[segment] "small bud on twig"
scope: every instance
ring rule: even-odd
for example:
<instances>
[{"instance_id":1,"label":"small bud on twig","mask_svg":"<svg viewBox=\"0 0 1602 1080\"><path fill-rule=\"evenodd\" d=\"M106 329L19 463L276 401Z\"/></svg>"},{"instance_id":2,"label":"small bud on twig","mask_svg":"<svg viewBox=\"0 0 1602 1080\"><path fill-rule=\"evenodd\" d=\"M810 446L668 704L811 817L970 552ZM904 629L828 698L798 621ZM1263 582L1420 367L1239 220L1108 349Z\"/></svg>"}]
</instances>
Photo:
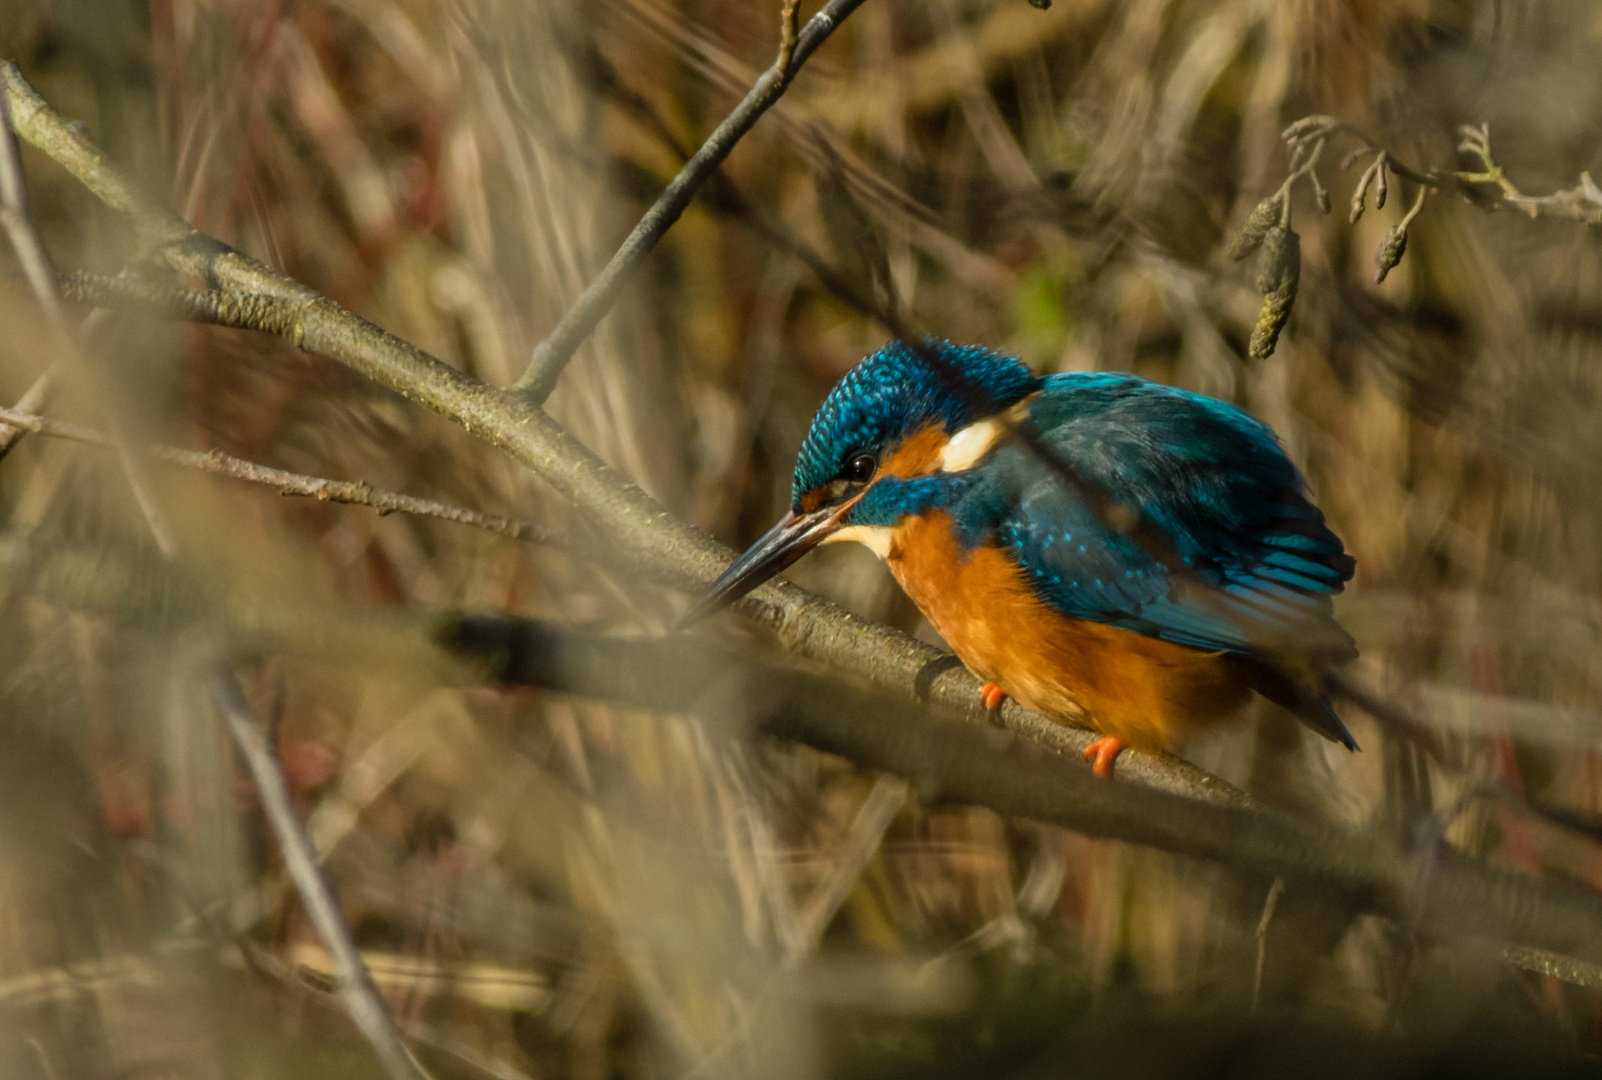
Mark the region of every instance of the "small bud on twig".
<instances>
[{"instance_id":1,"label":"small bud on twig","mask_svg":"<svg viewBox=\"0 0 1602 1080\"><path fill-rule=\"evenodd\" d=\"M1364 212L1369 189L1382 165L1381 157L1376 157L1360 177L1350 204L1349 222L1355 224Z\"/></svg>"},{"instance_id":2,"label":"small bud on twig","mask_svg":"<svg viewBox=\"0 0 1602 1080\"><path fill-rule=\"evenodd\" d=\"M1240 229L1232 236L1226 252L1233 261L1241 261L1257 249L1270 229L1277 226L1283 211L1283 195L1276 193L1258 203Z\"/></svg>"},{"instance_id":3,"label":"small bud on twig","mask_svg":"<svg viewBox=\"0 0 1602 1080\"><path fill-rule=\"evenodd\" d=\"M1287 322L1296 298L1299 282L1301 254L1298 234L1289 230L1279 230L1284 233L1282 254L1279 260L1279 278L1263 304L1249 343L1248 354L1252 359L1262 360L1272 355L1275 350L1279 336Z\"/></svg>"},{"instance_id":4,"label":"small bud on twig","mask_svg":"<svg viewBox=\"0 0 1602 1080\"><path fill-rule=\"evenodd\" d=\"M1322 213L1327 214L1331 213L1331 201L1327 190L1323 185L1315 171L1307 173L1313 187L1317 205Z\"/></svg>"}]
</instances>

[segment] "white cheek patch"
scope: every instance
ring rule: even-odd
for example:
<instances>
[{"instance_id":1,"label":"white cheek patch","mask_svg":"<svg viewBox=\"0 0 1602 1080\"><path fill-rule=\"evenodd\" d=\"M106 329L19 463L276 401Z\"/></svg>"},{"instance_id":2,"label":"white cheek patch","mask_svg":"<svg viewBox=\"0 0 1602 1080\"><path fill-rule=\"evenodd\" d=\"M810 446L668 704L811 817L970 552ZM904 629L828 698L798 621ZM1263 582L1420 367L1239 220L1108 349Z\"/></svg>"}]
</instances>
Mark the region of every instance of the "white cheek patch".
<instances>
[{"instance_id":1,"label":"white cheek patch","mask_svg":"<svg viewBox=\"0 0 1602 1080\"><path fill-rule=\"evenodd\" d=\"M840 529L826 537L821 543L828 543L849 541L863 544L872 550L882 559L889 559L894 529L885 526L851 525Z\"/></svg>"},{"instance_id":2,"label":"white cheek patch","mask_svg":"<svg viewBox=\"0 0 1602 1080\"><path fill-rule=\"evenodd\" d=\"M965 471L977 463L999 440L1003 433L1003 426L994 419L985 419L965 427L952 435L940 454L939 463L941 471L949 473Z\"/></svg>"}]
</instances>

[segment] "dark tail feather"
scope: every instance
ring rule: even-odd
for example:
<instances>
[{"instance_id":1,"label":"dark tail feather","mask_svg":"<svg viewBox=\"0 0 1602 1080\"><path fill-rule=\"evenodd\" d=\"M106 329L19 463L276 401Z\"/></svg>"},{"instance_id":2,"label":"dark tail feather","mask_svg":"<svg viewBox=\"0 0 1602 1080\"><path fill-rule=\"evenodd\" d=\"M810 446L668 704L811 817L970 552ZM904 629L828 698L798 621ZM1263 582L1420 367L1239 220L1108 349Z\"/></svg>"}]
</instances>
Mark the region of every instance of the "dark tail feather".
<instances>
[{"instance_id":1,"label":"dark tail feather","mask_svg":"<svg viewBox=\"0 0 1602 1080\"><path fill-rule=\"evenodd\" d=\"M1320 735L1355 752L1361 750L1356 741L1335 712L1328 698L1317 690L1304 685L1291 676L1264 663L1257 668L1254 689L1267 699L1291 712Z\"/></svg>"}]
</instances>

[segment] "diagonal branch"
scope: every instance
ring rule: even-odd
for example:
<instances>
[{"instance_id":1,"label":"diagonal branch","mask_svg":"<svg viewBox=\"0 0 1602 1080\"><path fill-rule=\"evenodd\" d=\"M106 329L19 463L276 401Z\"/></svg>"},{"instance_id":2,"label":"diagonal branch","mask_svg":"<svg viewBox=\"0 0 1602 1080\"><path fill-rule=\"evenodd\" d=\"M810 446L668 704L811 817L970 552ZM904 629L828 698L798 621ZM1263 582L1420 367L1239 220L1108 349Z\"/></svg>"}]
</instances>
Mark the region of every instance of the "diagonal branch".
<instances>
[{"instance_id":1,"label":"diagonal branch","mask_svg":"<svg viewBox=\"0 0 1602 1080\"><path fill-rule=\"evenodd\" d=\"M529 467L578 510L642 576L676 587L698 587L716 577L734 555L728 548L673 515L593 453L522 394L488 387L303 285L138 199L92 143L41 99L12 64L0 62L0 81L18 119L18 133L66 168L109 205L131 216L138 231L158 243L167 265L231 292L272 297L263 326L309 351L324 355L435 411ZM785 647L903 698L920 698L983 722L978 681L947 653L890 628L857 617L829 601L779 579L741 601L740 611L772 632ZM1172 755L1125 751L1117 766L1122 777L1193 797L1240 804L1246 796L1226 782ZM1056 724L1009 701L999 717L1003 725L1064 756L1077 757L1095 736L1088 730Z\"/></svg>"},{"instance_id":2,"label":"diagonal branch","mask_svg":"<svg viewBox=\"0 0 1602 1080\"><path fill-rule=\"evenodd\" d=\"M595 280L589 285L559 321L549 336L536 347L530 365L516 385L535 403L542 403L555 387L563 369L579 346L594 330L647 255L688 206L696 192L758 120L781 97L802 65L832 32L864 0L829 0L791 40L790 28L795 3L787 1L780 53L777 62L760 76L742 101L721 123L653 204Z\"/></svg>"}]
</instances>

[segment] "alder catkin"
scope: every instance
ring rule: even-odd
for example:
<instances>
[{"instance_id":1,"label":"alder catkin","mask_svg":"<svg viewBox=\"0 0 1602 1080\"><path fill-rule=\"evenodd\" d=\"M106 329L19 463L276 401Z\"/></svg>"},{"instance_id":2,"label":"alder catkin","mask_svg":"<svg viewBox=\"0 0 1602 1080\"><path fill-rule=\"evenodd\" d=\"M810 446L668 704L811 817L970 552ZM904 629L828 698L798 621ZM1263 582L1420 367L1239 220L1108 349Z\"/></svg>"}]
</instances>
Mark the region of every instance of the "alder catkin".
<instances>
[{"instance_id":1,"label":"alder catkin","mask_svg":"<svg viewBox=\"0 0 1602 1080\"><path fill-rule=\"evenodd\" d=\"M1374 280L1376 284L1383 283L1389 272L1398 264L1405 253L1408 235L1405 227L1393 226L1386 234L1377 250Z\"/></svg>"},{"instance_id":2,"label":"alder catkin","mask_svg":"<svg viewBox=\"0 0 1602 1080\"><path fill-rule=\"evenodd\" d=\"M1282 253L1276 261L1279 274L1272 290L1267 293L1249 342L1248 354L1252 359L1263 360L1273 354L1279 337L1286 324L1295 301L1299 284L1301 254L1298 234L1289 230L1280 230L1284 232Z\"/></svg>"},{"instance_id":3,"label":"alder catkin","mask_svg":"<svg viewBox=\"0 0 1602 1080\"><path fill-rule=\"evenodd\" d=\"M1231 238L1226 252L1233 261L1241 261L1257 249L1270 229L1278 224L1283 208L1283 196L1276 194L1264 199L1256 205L1241 228Z\"/></svg>"}]
</instances>

